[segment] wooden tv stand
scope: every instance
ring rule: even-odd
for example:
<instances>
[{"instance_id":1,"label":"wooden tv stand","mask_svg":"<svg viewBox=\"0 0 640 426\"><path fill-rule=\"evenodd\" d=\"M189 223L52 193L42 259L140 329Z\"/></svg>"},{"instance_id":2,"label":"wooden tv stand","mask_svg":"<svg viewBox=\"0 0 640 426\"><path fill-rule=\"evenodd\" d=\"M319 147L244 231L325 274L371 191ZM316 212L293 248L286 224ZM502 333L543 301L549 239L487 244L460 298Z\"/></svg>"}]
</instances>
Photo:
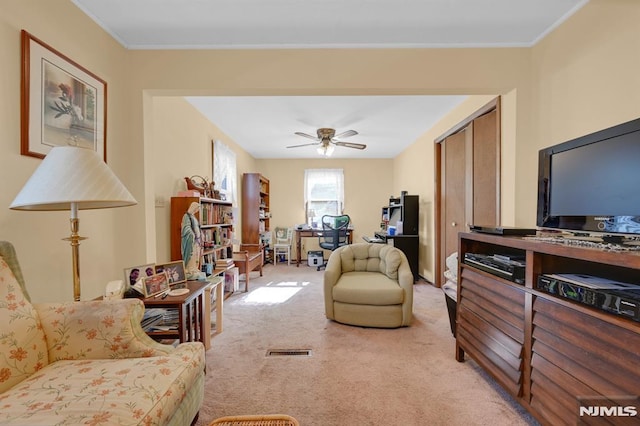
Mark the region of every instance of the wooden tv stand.
<instances>
[{"instance_id":1,"label":"wooden tv stand","mask_svg":"<svg viewBox=\"0 0 640 426\"><path fill-rule=\"evenodd\" d=\"M572 425L606 420L614 424L632 420L628 417L589 417L580 416L581 397L583 406L633 406L640 411L640 323L620 316L537 290L535 285L539 275L557 273L583 273L630 283L640 283L640 252L618 252L531 240L525 237L505 237L474 233L460 233L459 238L459 274L457 307L456 360L463 362L466 354L473 359L522 405L544 425ZM480 254L525 254L526 265L524 286L507 280L462 263L466 252Z\"/></svg>"}]
</instances>

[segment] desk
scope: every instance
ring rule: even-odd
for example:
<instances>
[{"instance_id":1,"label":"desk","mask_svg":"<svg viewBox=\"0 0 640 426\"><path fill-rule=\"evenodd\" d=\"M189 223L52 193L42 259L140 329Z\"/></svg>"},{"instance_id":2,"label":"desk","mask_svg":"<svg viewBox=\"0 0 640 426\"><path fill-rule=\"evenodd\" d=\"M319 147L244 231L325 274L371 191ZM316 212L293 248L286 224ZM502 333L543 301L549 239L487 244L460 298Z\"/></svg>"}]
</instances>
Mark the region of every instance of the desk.
<instances>
[{"instance_id":1,"label":"desk","mask_svg":"<svg viewBox=\"0 0 640 426\"><path fill-rule=\"evenodd\" d=\"M204 305L203 295L205 289L212 284L207 281L187 281L186 286L190 291L186 294L178 296L168 296L163 299L160 297L149 297L142 300L146 308L158 308L177 309L178 313L178 329L166 331L154 331L146 333L151 337L156 338L178 338L180 342L200 341L204 343L205 330L203 318L208 318L203 315Z\"/></svg>"},{"instance_id":2,"label":"desk","mask_svg":"<svg viewBox=\"0 0 640 426\"><path fill-rule=\"evenodd\" d=\"M296 243L296 264L297 268L301 262L301 244L302 238L314 237L317 238L322 235L323 229L295 229ZM350 244L352 243L352 239L353 229L347 229L347 243Z\"/></svg>"}]
</instances>

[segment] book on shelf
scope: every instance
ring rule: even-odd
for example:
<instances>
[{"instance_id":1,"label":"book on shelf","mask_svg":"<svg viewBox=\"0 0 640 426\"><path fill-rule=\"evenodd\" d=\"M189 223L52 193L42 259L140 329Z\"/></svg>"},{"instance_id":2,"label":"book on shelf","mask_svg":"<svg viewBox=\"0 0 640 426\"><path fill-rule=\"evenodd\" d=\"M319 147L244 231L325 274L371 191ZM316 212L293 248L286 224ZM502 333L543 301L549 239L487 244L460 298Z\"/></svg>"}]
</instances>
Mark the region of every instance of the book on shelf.
<instances>
[{"instance_id":1,"label":"book on shelf","mask_svg":"<svg viewBox=\"0 0 640 426\"><path fill-rule=\"evenodd\" d=\"M202 203L201 206L201 216L200 221L203 225L220 224L231 224L233 221L233 215L231 206L220 204L216 204Z\"/></svg>"}]
</instances>

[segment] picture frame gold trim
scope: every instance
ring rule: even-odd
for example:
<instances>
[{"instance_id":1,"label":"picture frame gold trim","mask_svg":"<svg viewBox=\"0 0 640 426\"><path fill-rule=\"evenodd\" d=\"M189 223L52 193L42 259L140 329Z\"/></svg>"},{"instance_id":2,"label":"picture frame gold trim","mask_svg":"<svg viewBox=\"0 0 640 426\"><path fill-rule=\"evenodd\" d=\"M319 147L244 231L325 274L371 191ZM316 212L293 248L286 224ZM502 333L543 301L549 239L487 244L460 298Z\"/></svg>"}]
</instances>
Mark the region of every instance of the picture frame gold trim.
<instances>
[{"instance_id":1,"label":"picture frame gold trim","mask_svg":"<svg viewBox=\"0 0 640 426\"><path fill-rule=\"evenodd\" d=\"M95 150L106 163L107 84L104 80L63 54L26 31L21 30L21 155L43 159L52 147L59 146L79 146Z\"/></svg>"}]
</instances>

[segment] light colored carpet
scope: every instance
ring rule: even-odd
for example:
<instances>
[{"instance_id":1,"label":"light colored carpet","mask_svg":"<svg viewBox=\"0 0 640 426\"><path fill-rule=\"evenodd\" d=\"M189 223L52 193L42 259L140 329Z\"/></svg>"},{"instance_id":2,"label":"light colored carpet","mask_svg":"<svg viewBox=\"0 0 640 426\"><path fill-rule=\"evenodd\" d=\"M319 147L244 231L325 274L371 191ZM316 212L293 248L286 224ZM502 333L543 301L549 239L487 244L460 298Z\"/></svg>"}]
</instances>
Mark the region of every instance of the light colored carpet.
<instances>
[{"instance_id":1,"label":"light colored carpet","mask_svg":"<svg viewBox=\"0 0 640 426\"><path fill-rule=\"evenodd\" d=\"M237 293L226 300L224 307L224 331L213 339L212 347L207 353L207 374L205 388L205 401L196 425L203 426L221 416L282 413L294 416L303 426L382 425L490 425L494 426L534 425L538 424L471 360L459 364L454 357L455 340L450 331L444 297L441 290L425 283L414 285L414 318L411 327L390 330L354 327L327 320L324 315L322 284L323 272L307 266L268 265L264 269L264 277L252 272L249 293ZM312 349L312 356L265 357L267 349Z\"/></svg>"}]
</instances>

